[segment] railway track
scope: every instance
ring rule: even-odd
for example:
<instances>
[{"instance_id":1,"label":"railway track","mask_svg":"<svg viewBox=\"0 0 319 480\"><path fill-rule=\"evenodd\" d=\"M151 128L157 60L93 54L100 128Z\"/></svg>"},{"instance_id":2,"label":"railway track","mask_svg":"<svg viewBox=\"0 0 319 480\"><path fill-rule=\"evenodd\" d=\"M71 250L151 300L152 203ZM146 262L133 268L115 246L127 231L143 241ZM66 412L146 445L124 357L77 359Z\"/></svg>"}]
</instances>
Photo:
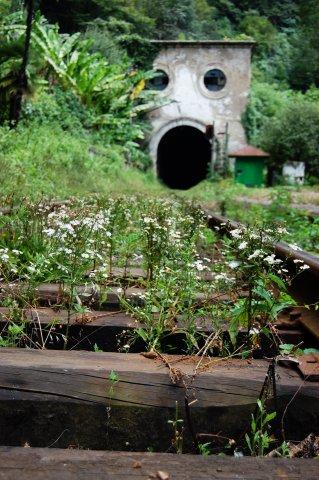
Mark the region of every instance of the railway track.
<instances>
[{"instance_id":1,"label":"railway track","mask_svg":"<svg viewBox=\"0 0 319 480\"><path fill-rule=\"evenodd\" d=\"M310 267L294 278L290 286L290 291L293 297L299 302L309 305L313 305L319 302L319 291L318 287L319 277L319 258L302 250L297 250L293 248L285 242L280 242L275 244L274 249L275 254L286 263L287 267L294 268L294 261L301 261ZM206 212L208 224L212 229L218 228L221 234L229 235L231 230L240 227L240 223L228 219L220 215L209 212ZM300 322L315 338L319 340L319 315L314 307L303 311L300 317Z\"/></svg>"},{"instance_id":2,"label":"railway track","mask_svg":"<svg viewBox=\"0 0 319 480\"><path fill-rule=\"evenodd\" d=\"M205 355L188 355L183 349L187 335L183 314L174 318L173 333L163 344L164 354L156 350L148 352L143 337L129 350L118 351L120 338L124 340L133 332L143 328L143 322L122 308L122 299L143 303L148 273L140 265L129 269L114 269L114 287L109 285L106 292L78 288L77 292L84 307L80 312L70 312L67 307L69 291L56 284L38 285L35 297L38 305L25 305L23 316L29 348L0 348L0 446L0 478L51 478L58 476L62 480L72 478L151 478L164 479L209 478L242 479L298 478L316 479L317 460L263 459L184 455L164 453L173 451L182 434L183 451L189 454L198 452L198 443L211 442L211 453L218 453L222 447L243 450L245 432L249 432L250 419L269 373L270 357L276 354L270 350L266 358L235 358L231 355L220 357L209 356L206 340L199 341L199 350ZM304 375L294 366L278 363L276 367L276 396L270 395L267 401L270 409L276 404L277 417L287 439L300 441L312 431L319 433L319 382L314 375ZM319 319L316 312L299 306L279 314L277 334L282 342L317 347ZM294 250L284 244L276 244L276 254L292 269L295 260L301 260L310 267L294 280L290 288L293 296L304 303L318 301L316 284L319 273L319 259L304 252ZM211 320L201 316L200 306L214 303L231 307L234 298L232 294L211 296L198 292L193 298L199 313L193 325L197 332L218 343ZM239 225L222 217L208 213L208 226L223 235ZM0 332L11 322L12 308L3 306L0 310ZM2 286L2 298L17 292L17 299L21 298L22 284ZM214 276L200 275L201 286L214 281ZM227 336L227 324L219 326L221 336ZM237 298L248 298L244 288ZM152 450L163 453L136 453ZM66 346L64 340L67 333L70 337ZM159 313L154 311L155 322ZM240 333L245 337L247 329Z\"/></svg>"}]
</instances>

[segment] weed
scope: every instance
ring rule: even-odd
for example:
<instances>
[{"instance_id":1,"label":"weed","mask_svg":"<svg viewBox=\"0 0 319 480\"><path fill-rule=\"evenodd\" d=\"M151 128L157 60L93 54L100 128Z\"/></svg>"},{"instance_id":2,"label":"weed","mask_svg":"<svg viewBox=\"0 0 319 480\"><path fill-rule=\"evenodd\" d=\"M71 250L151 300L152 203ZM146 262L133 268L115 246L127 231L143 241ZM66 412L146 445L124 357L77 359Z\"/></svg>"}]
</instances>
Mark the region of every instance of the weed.
<instances>
[{"instance_id":1,"label":"weed","mask_svg":"<svg viewBox=\"0 0 319 480\"><path fill-rule=\"evenodd\" d=\"M246 433L245 438L246 443L251 455L254 456L264 456L270 445L275 440L269 435L270 423L276 416L276 411L268 414L264 405L261 400L257 400L257 411L256 415L252 415L251 428L250 434Z\"/></svg>"},{"instance_id":2,"label":"weed","mask_svg":"<svg viewBox=\"0 0 319 480\"><path fill-rule=\"evenodd\" d=\"M184 421L180 418L178 402L176 400L175 405L175 416L173 420L168 420L168 424L172 426L173 432L172 446L177 454L182 454L183 452L183 432L184 428L183 425Z\"/></svg>"},{"instance_id":3,"label":"weed","mask_svg":"<svg viewBox=\"0 0 319 480\"><path fill-rule=\"evenodd\" d=\"M211 453L211 443L209 442L205 443L200 443L198 444L199 448L199 451L201 455L205 456L209 456Z\"/></svg>"}]
</instances>

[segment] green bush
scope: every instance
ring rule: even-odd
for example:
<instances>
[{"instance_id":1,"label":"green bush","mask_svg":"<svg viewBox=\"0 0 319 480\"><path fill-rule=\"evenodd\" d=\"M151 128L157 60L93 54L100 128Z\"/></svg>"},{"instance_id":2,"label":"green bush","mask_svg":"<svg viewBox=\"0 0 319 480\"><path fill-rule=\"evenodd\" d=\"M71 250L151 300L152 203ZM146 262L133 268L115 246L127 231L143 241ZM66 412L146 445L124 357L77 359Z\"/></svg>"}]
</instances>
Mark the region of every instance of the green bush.
<instances>
[{"instance_id":1,"label":"green bush","mask_svg":"<svg viewBox=\"0 0 319 480\"><path fill-rule=\"evenodd\" d=\"M271 155L271 161L274 166L279 167L287 161L296 161L305 162L308 175L318 175L319 163L319 108L318 104L313 104L307 101L298 100L288 104L275 116L265 124L261 134L261 144Z\"/></svg>"},{"instance_id":2,"label":"green bush","mask_svg":"<svg viewBox=\"0 0 319 480\"><path fill-rule=\"evenodd\" d=\"M252 85L250 100L242 119L249 142L258 145L260 142L260 133L268 119L274 118L287 104L291 94L289 91L280 91L276 85L254 81Z\"/></svg>"},{"instance_id":3,"label":"green bush","mask_svg":"<svg viewBox=\"0 0 319 480\"><path fill-rule=\"evenodd\" d=\"M35 121L41 124L59 123L62 129L78 131L84 127L88 127L92 124L93 120L92 114L88 108L87 110L72 91L65 91L55 85L50 91L40 91L31 100L24 102L21 119L25 123L31 121Z\"/></svg>"}]
</instances>

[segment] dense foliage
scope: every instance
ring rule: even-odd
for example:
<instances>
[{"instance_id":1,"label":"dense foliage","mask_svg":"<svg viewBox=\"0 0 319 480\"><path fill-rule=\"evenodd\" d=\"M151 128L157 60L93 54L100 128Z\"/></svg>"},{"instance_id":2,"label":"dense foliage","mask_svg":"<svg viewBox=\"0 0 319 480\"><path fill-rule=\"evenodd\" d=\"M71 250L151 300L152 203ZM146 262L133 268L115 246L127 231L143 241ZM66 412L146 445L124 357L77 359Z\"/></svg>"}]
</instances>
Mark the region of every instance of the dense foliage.
<instances>
[{"instance_id":1,"label":"dense foliage","mask_svg":"<svg viewBox=\"0 0 319 480\"><path fill-rule=\"evenodd\" d=\"M160 0L154 3L147 0L111 0L107 2L99 0L55 0L51 2L40 2L42 11L50 21L58 22L64 32L84 31L95 18L103 19L105 30L120 35L119 42L123 41L122 35L129 43L129 37L135 35L142 37L165 39L176 38L214 39L226 37L230 38L243 34L254 38L258 43L256 55L256 65L260 75L269 81L283 82L297 89L306 90L312 83L319 84L319 47L317 39L317 33L319 26L319 12L316 0L257 1L191 0Z\"/></svg>"},{"instance_id":2,"label":"dense foliage","mask_svg":"<svg viewBox=\"0 0 319 480\"><path fill-rule=\"evenodd\" d=\"M149 159L143 149L147 126L143 121L143 113L155 106L153 94L144 87L151 74L145 72L156 52L149 40L153 38L164 39L183 39L252 38L257 41L253 62L253 83L250 103L243 119L249 142L267 149L272 155L271 162L279 168L285 159L306 161L308 174L317 175L318 157L318 130L316 126L318 117L319 51L318 39L319 15L317 0L252 1L224 0L160 0L154 3L147 0L56 0L49 2L34 0L37 11L33 26L30 53L26 70L27 81L23 88L22 122L19 129L33 130L51 124L55 130L87 139L89 144L98 143L104 148L120 146L123 164L136 166L144 171L149 165ZM25 17L22 13L22 6L29 3L18 0L0 0L0 123L5 124L9 120L12 96L17 93L25 40Z\"/></svg>"},{"instance_id":3,"label":"dense foliage","mask_svg":"<svg viewBox=\"0 0 319 480\"><path fill-rule=\"evenodd\" d=\"M0 272L2 281L8 284L7 297L0 305L13 308L9 311L8 326L20 326L20 338L16 338L16 344L34 346L29 343L24 331L23 312L26 302L37 310L39 305L36 290L43 281L60 284L58 303L67 313L67 324L65 332L59 331L65 349L69 347L71 317L78 314L90 319L90 307L104 308L108 301L108 292L116 295L121 310L129 313L136 322L136 328L128 330L118 337L118 347L127 352L134 346L136 340L141 340L148 351L174 351L174 335L184 336L183 346L177 348L186 353L202 354L205 343L205 355L215 353L247 356L259 347L258 337L261 332L269 329L279 313L294 302L287 293L284 280L288 280L282 261L274 256L274 243L283 230L279 228L261 228L257 230L244 227L230 230L230 238L217 243L214 233L206 227L203 212L193 204L175 199L161 198L153 199L134 196L103 197L99 195L79 200L75 199L56 205L42 201L37 203L23 202L0 219L0 225L3 233L0 243ZM0 346L11 346L11 330L1 331ZM237 344L237 335L242 326L248 329L247 342ZM207 325L211 322L212 331L206 332L206 328L197 330L196 325L204 320ZM139 268L138 278L131 277L135 268ZM229 331L229 340L223 333L226 324ZM301 262L298 271L309 268ZM226 296L229 300L225 302L218 300ZM48 347L55 341L50 337ZM250 294L243 297L243 289Z\"/></svg>"},{"instance_id":4,"label":"dense foliage","mask_svg":"<svg viewBox=\"0 0 319 480\"><path fill-rule=\"evenodd\" d=\"M272 161L276 166L281 165L286 161L303 161L307 166L308 175L318 176L319 168L319 150L318 146L319 132L319 105L314 105L309 102L297 102L295 105L289 104L270 122L267 122L263 132L262 142L265 147L271 154Z\"/></svg>"},{"instance_id":5,"label":"dense foliage","mask_svg":"<svg viewBox=\"0 0 319 480\"><path fill-rule=\"evenodd\" d=\"M27 83L23 93L27 101L24 104L22 119L26 123L34 122L47 123L54 120L61 125L69 120L68 129L80 127L91 133L98 132L101 140L103 136L104 145L119 144L127 151L126 162L145 167L146 158L138 147L144 137L145 127L143 120L137 118L146 111L154 107L153 93L144 89L148 74L133 68L127 58L115 64L108 63L101 53L91 51L92 41L81 37L79 33L73 34L60 34L58 27L48 23L43 16L37 15L33 23L30 54L26 72ZM25 28L24 17L21 11L3 17L0 26L1 47L0 56L0 90L1 104L0 119L3 123L9 119L11 105L14 92L18 90L19 74L21 67L21 57L24 47ZM70 108L66 119L62 112L68 105ZM57 103L57 88L58 86L60 99ZM28 102L28 95L32 97L32 102ZM70 116L74 117L71 121Z\"/></svg>"}]
</instances>

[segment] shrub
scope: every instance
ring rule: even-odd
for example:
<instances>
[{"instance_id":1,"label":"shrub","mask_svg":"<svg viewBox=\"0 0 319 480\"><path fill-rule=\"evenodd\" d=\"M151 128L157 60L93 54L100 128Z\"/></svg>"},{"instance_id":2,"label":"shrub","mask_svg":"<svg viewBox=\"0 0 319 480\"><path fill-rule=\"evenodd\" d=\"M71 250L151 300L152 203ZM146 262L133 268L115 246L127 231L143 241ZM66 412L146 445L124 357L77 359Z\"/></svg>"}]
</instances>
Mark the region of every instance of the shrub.
<instances>
[{"instance_id":1,"label":"shrub","mask_svg":"<svg viewBox=\"0 0 319 480\"><path fill-rule=\"evenodd\" d=\"M296 161L305 162L308 174L313 175L318 175L319 163L319 105L300 100L295 102L291 102L285 107L274 117L266 123L261 133L261 146L271 154L271 163L277 168L287 161Z\"/></svg>"},{"instance_id":2,"label":"shrub","mask_svg":"<svg viewBox=\"0 0 319 480\"><path fill-rule=\"evenodd\" d=\"M22 112L21 120L26 123L30 121L35 121L41 124L45 124L58 123L62 129L78 131L84 127L90 126L93 121L91 110L85 108L76 95L71 91L65 91L55 85L50 91L42 91L37 93L32 99L32 101L25 101Z\"/></svg>"},{"instance_id":3,"label":"shrub","mask_svg":"<svg viewBox=\"0 0 319 480\"><path fill-rule=\"evenodd\" d=\"M289 96L289 91L283 92L278 90L278 88L274 85L256 81L252 84L250 100L242 119L249 142L258 145L259 141L260 132L268 120L273 118L287 104Z\"/></svg>"}]
</instances>

